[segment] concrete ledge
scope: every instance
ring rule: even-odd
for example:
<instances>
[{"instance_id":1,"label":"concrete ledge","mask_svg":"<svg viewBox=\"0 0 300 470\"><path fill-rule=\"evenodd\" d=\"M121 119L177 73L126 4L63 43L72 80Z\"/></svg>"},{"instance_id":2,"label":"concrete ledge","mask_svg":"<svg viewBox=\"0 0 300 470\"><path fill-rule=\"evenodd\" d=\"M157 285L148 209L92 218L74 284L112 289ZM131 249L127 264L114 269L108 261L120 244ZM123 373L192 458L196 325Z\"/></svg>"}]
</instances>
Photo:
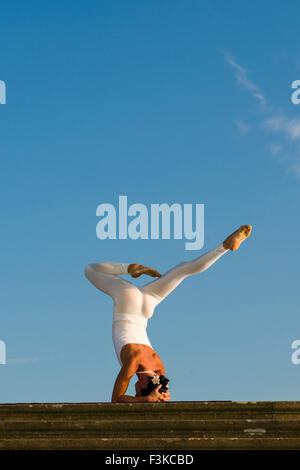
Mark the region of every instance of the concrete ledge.
<instances>
[{"instance_id":1,"label":"concrete ledge","mask_svg":"<svg viewBox=\"0 0 300 470\"><path fill-rule=\"evenodd\" d=\"M179 402L139 404L133 403L114 404L110 403L55 403L17 404L0 404L0 450L38 449L108 449L112 450L125 449L171 449L175 450L212 449L300 449L300 402Z\"/></svg>"}]
</instances>

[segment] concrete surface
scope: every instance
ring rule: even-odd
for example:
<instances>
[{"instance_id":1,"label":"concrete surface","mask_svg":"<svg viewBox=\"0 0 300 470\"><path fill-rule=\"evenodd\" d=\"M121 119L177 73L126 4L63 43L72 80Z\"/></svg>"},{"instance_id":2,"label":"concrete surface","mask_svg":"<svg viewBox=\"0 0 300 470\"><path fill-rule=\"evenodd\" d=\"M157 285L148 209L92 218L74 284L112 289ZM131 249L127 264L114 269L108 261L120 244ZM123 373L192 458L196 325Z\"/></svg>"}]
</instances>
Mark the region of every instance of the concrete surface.
<instances>
[{"instance_id":1,"label":"concrete surface","mask_svg":"<svg viewBox=\"0 0 300 470\"><path fill-rule=\"evenodd\" d=\"M0 450L40 449L111 449L115 450L126 449L171 449L175 450L212 449L300 449L300 401L286 402L180 402L158 403L67 403L11 404L0 404Z\"/></svg>"}]
</instances>

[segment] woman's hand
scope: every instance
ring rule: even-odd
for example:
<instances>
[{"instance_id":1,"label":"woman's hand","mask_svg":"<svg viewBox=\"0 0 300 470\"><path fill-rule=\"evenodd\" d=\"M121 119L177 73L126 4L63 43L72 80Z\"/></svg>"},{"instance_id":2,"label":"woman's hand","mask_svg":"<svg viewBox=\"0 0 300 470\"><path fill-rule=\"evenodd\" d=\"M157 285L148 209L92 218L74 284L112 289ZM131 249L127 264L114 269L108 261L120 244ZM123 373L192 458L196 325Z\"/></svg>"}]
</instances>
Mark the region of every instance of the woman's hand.
<instances>
[{"instance_id":1,"label":"woman's hand","mask_svg":"<svg viewBox=\"0 0 300 470\"><path fill-rule=\"evenodd\" d=\"M152 277L161 277L161 274L156 270L152 268L147 267L139 264L129 264L127 272L130 273L132 277L136 278L144 274L148 275Z\"/></svg>"},{"instance_id":2,"label":"woman's hand","mask_svg":"<svg viewBox=\"0 0 300 470\"><path fill-rule=\"evenodd\" d=\"M160 393L159 391L162 386L160 383L148 396L149 400L149 402L166 402L170 400L170 396L169 391Z\"/></svg>"}]
</instances>

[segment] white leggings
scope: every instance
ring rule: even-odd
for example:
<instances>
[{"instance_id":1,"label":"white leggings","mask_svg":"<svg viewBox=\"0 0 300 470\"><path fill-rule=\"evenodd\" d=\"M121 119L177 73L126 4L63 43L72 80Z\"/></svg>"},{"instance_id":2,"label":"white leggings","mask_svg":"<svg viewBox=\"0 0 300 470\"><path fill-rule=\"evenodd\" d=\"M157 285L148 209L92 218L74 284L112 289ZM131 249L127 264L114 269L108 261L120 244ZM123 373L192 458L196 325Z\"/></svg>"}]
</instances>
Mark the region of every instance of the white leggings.
<instances>
[{"instance_id":1,"label":"white leggings","mask_svg":"<svg viewBox=\"0 0 300 470\"><path fill-rule=\"evenodd\" d=\"M188 276L202 272L206 270L222 256L227 251L222 244L218 247L198 257L193 260L181 263L172 268L160 277L140 287L136 286L132 283L120 277L119 274L129 274L127 271L129 264L113 262L105 262L89 264L85 269L85 274L89 281L98 289L112 297L114 304L113 331L113 341L120 364L122 364L120 356L121 350L124 345L130 343L145 344L151 347L146 331L147 323L148 319L152 317L156 306L164 299Z\"/></svg>"}]
</instances>

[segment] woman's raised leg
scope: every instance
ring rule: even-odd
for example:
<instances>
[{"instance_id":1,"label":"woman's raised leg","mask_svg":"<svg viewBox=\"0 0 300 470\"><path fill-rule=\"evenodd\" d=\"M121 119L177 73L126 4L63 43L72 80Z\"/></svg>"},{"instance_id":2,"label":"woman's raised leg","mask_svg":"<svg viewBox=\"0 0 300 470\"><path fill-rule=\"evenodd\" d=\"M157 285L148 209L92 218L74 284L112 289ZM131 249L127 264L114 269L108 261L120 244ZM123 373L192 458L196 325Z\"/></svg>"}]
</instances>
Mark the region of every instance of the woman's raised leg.
<instances>
[{"instance_id":1,"label":"woman's raised leg","mask_svg":"<svg viewBox=\"0 0 300 470\"><path fill-rule=\"evenodd\" d=\"M172 268L159 278L141 287L140 290L144 293L151 294L160 302L182 282L188 276L202 272L209 268L213 264L224 254L229 250L220 245L218 247L198 257L193 260L181 263Z\"/></svg>"},{"instance_id":2,"label":"woman's raised leg","mask_svg":"<svg viewBox=\"0 0 300 470\"><path fill-rule=\"evenodd\" d=\"M225 239L223 243L218 246L214 249L198 257L191 261L183 262L174 267L158 279L155 280L147 284L140 288L141 292L153 295L159 302L162 300L171 292L188 276L202 272L207 269L229 250L236 251L240 245L250 234L252 229L252 225L242 225L238 229Z\"/></svg>"}]
</instances>

